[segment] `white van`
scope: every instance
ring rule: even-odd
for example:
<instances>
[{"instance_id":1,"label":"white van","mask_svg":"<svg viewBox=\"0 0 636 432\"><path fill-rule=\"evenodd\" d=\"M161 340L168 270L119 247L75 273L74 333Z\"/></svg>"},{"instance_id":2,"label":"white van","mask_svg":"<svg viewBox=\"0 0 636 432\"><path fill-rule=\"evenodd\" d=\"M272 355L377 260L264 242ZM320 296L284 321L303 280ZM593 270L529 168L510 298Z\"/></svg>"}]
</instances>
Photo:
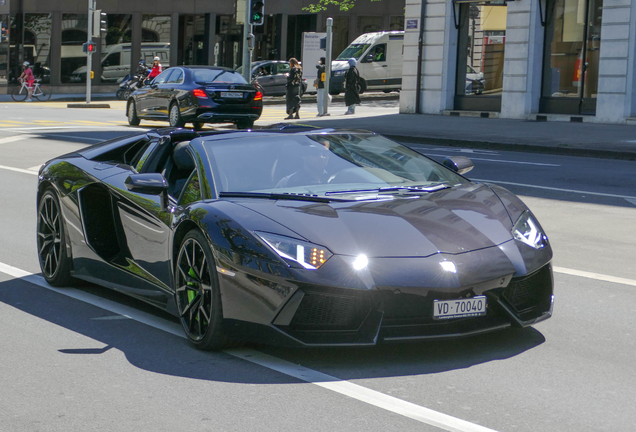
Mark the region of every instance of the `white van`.
<instances>
[{"instance_id":1,"label":"white van","mask_svg":"<svg viewBox=\"0 0 636 432\"><path fill-rule=\"evenodd\" d=\"M131 58L131 44L129 43L108 45L102 53L101 68L102 66L102 83L116 83L130 73L131 64L136 71L138 61L145 60L147 65L150 67L155 56L159 57L163 68L169 68L170 43L152 43L142 43L141 50L141 58L134 61ZM77 82L85 82L86 76L86 66L82 66L74 71L72 81Z\"/></svg>"},{"instance_id":2,"label":"white van","mask_svg":"<svg viewBox=\"0 0 636 432\"><path fill-rule=\"evenodd\" d=\"M404 31L392 31L390 32L375 32L363 34L354 40L332 63L332 76L330 84L330 94L337 94L344 91L344 76L349 67L348 59L353 58L357 59L357 66L361 79L361 92L368 90L382 90L387 92L401 89L402 80L403 48Z\"/></svg>"}]
</instances>

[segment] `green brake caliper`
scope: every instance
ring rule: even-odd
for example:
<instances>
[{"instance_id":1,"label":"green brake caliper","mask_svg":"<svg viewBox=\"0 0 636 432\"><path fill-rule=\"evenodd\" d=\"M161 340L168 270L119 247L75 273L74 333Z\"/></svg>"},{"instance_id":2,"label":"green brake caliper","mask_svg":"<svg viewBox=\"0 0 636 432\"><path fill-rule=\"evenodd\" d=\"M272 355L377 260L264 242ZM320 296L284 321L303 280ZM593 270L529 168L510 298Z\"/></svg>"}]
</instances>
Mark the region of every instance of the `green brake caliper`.
<instances>
[{"instance_id":1,"label":"green brake caliper","mask_svg":"<svg viewBox=\"0 0 636 432\"><path fill-rule=\"evenodd\" d=\"M194 299L196 296L198 289L198 284L195 282L187 282L186 285L192 289L187 290L188 302L191 303ZM189 268L188 275L194 279L198 278L197 277L196 273L194 272L193 268Z\"/></svg>"}]
</instances>

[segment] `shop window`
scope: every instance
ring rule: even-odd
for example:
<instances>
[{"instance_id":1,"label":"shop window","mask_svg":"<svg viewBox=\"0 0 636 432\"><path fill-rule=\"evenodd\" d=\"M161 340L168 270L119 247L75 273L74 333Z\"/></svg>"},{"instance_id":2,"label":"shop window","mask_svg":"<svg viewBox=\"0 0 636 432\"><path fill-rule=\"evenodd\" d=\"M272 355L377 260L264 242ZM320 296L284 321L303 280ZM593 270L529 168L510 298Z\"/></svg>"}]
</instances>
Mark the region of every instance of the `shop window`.
<instances>
[{"instance_id":1,"label":"shop window","mask_svg":"<svg viewBox=\"0 0 636 432\"><path fill-rule=\"evenodd\" d=\"M382 27L383 16L359 16L358 19L358 34L363 34L365 33L381 31Z\"/></svg>"},{"instance_id":2,"label":"shop window","mask_svg":"<svg viewBox=\"0 0 636 432\"><path fill-rule=\"evenodd\" d=\"M390 30L393 31L400 31L404 30L404 17L403 15L401 16L391 16L390 19Z\"/></svg>"},{"instance_id":3,"label":"shop window","mask_svg":"<svg viewBox=\"0 0 636 432\"><path fill-rule=\"evenodd\" d=\"M61 51L61 61L60 78L62 83L80 83L86 81L86 65L87 59L86 55L82 50L82 46L87 40L87 14L62 14L62 27L61 38L62 42Z\"/></svg>"},{"instance_id":4,"label":"shop window","mask_svg":"<svg viewBox=\"0 0 636 432\"><path fill-rule=\"evenodd\" d=\"M100 74L102 83L109 84L113 84L122 80L126 75L130 73L132 60L131 51L132 15L128 14L108 14L107 17L106 29L101 50L101 69Z\"/></svg>"}]
</instances>

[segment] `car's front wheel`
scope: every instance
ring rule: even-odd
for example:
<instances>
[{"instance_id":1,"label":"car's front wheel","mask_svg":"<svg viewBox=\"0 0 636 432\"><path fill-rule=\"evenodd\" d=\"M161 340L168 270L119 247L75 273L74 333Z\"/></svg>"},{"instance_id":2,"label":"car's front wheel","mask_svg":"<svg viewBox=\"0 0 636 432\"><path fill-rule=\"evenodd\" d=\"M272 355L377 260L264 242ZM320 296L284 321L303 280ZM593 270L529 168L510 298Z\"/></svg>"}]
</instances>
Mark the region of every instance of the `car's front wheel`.
<instances>
[{"instance_id":1,"label":"car's front wheel","mask_svg":"<svg viewBox=\"0 0 636 432\"><path fill-rule=\"evenodd\" d=\"M183 127L185 123L182 119L181 116L179 107L177 103L175 102L174 101L170 107L169 114L169 122L171 127Z\"/></svg>"},{"instance_id":2,"label":"car's front wheel","mask_svg":"<svg viewBox=\"0 0 636 432\"><path fill-rule=\"evenodd\" d=\"M224 333L222 328L223 322L222 306L215 261L207 241L201 232L195 229L187 233L180 246L175 268L175 297L181 322L189 340L196 348L204 350L214 350L221 349L231 346L232 342Z\"/></svg>"},{"instance_id":3,"label":"car's front wheel","mask_svg":"<svg viewBox=\"0 0 636 432\"><path fill-rule=\"evenodd\" d=\"M136 126L140 124L140 120L137 114L136 109L136 104L134 100L131 100L128 105L128 111L127 115L128 121L130 126Z\"/></svg>"},{"instance_id":4,"label":"car's front wheel","mask_svg":"<svg viewBox=\"0 0 636 432\"><path fill-rule=\"evenodd\" d=\"M67 254L63 220L59 199L54 189L50 188L43 193L38 204L37 238L38 254L39 262L42 273L48 283L54 286L64 286L69 285L72 279L70 271L71 267L71 261Z\"/></svg>"}]
</instances>

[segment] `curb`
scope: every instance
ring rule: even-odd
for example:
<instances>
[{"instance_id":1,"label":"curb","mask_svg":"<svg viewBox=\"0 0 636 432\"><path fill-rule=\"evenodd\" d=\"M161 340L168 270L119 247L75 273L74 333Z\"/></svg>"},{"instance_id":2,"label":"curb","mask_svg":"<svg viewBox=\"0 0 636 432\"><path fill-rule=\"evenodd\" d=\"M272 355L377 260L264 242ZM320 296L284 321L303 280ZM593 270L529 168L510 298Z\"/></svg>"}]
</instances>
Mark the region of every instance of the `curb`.
<instances>
[{"instance_id":1,"label":"curb","mask_svg":"<svg viewBox=\"0 0 636 432\"><path fill-rule=\"evenodd\" d=\"M636 161L636 152L632 152L565 147L567 144L556 144L556 146L540 146L536 145L485 141L454 139L433 137L411 136L392 134L382 134L389 138L398 141L411 144L439 145L451 147L465 147L489 150L514 151L521 152L551 154L558 155L584 157L621 160Z\"/></svg>"},{"instance_id":2,"label":"curb","mask_svg":"<svg viewBox=\"0 0 636 432\"><path fill-rule=\"evenodd\" d=\"M110 104L104 103L69 103L68 105L67 103L67 108L99 108L104 109L104 108L108 109L110 108Z\"/></svg>"}]
</instances>

